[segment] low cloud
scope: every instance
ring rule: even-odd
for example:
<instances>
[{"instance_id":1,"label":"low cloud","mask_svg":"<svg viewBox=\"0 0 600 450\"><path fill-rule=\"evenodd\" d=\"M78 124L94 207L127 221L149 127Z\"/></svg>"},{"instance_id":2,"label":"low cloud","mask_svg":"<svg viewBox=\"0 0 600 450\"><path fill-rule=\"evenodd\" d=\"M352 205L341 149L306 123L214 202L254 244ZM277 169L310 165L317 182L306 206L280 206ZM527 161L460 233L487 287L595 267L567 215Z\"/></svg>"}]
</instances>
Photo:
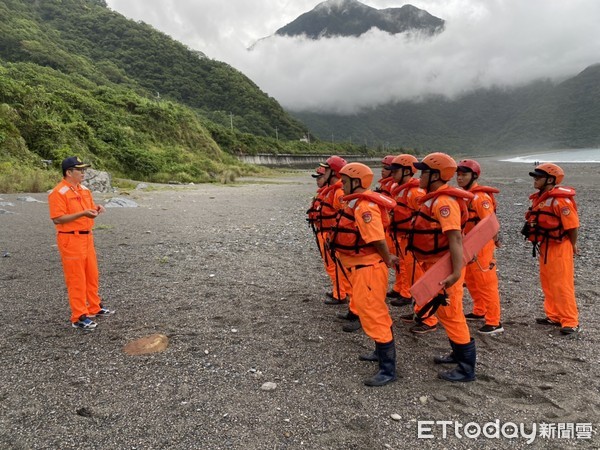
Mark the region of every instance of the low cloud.
<instances>
[{"instance_id":1,"label":"low cloud","mask_svg":"<svg viewBox=\"0 0 600 450\"><path fill-rule=\"evenodd\" d=\"M287 109L343 113L347 114L393 101L419 99L432 94L454 97L475 88L521 85L539 78L561 79L574 75L589 65L600 62L600 30L596 22L600 14L600 2L593 0L487 0L483 2L464 0L425 0L411 3L447 21L445 32L431 38L414 35L392 35L374 30L358 38L337 38L315 41L301 38L273 37L261 41L250 51L245 50L253 41L253 33L270 34L299 15L299 13L279 24L272 10L285 7L288 2L273 2L269 11L264 6L257 12L251 8L266 2L253 1L224 3L230 17L239 17L243 22L206 20L194 23L192 17L198 14L196 2L173 1L167 2L173 10L167 21L163 13L162 24L149 22L190 46L238 68ZM258 20L261 13L265 17L262 26L252 31L252 20ZM379 8L400 5L387 2L366 2ZM179 35L169 31L172 22L179 23ZM205 30L200 35L197 27Z\"/></svg>"}]
</instances>

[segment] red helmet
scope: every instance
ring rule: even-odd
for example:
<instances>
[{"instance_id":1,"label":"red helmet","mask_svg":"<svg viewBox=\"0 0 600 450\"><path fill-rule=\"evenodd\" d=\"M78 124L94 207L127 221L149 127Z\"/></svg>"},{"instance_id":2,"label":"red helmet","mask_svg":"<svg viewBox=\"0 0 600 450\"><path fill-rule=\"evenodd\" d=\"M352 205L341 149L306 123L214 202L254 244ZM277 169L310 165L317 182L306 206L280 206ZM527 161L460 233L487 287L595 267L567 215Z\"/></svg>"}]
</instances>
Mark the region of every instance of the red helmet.
<instances>
[{"instance_id":1,"label":"red helmet","mask_svg":"<svg viewBox=\"0 0 600 450\"><path fill-rule=\"evenodd\" d=\"M347 163L347 161L339 156L335 155L334 155L332 156L331 156L327 159L325 164L320 164L324 167L327 168L331 168L332 171L336 173L336 175L340 173L339 172Z\"/></svg>"},{"instance_id":2,"label":"red helmet","mask_svg":"<svg viewBox=\"0 0 600 450\"><path fill-rule=\"evenodd\" d=\"M322 166L320 166L316 168L315 173L314 172L311 176L314 178L317 178L325 174L326 168Z\"/></svg>"},{"instance_id":3,"label":"red helmet","mask_svg":"<svg viewBox=\"0 0 600 450\"><path fill-rule=\"evenodd\" d=\"M471 172L477 175L477 177L480 177L481 173L481 167L479 163L477 161L469 159L465 159L467 160L463 160L458 163L457 171L462 172Z\"/></svg>"},{"instance_id":4,"label":"red helmet","mask_svg":"<svg viewBox=\"0 0 600 450\"><path fill-rule=\"evenodd\" d=\"M389 170L393 162L393 160L395 156L393 155L388 155L384 157L381 162L384 167L385 168Z\"/></svg>"},{"instance_id":5,"label":"red helmet","mask_svg":"<svg viewBox=\"0 0 600 450\"><path fill-rule=\"evenodd\" d=\"M529 173L530 176L538 177L546 177L550 176L555 178L555 184L560 184L564 178L564 171L558 165L550 163L544 163L537 166L534 171Z\"/></svg>"},{"instance_id":6,"label":"red helmet","mask_svg":"<svg viewBox=\"0 0 600 450\"><path fill-rule=\"evenodd\" d=\"M457 165L453 158L446 154L440 152L436 152L428 155L420 162L414 164L415 168L419 170L432 170L440 172L440 177L442 181L449 181L454 175L457 169Z\"/></svg>"},{"instance_id":7,"label":"red helmet","mask_svg":"<svg viewBox=\"0 0 600 450\"><path fill-rule=\"evenodd\" d=\"M418 159L414 156L409 154L402 154L395 157L392 161L392 169L405 168L409 168L413 174L418 170L414 167L414 163L418 163Z\"/></svg>"},{"instance_id":8,"label":"red helmet","mask_svg":"<svg viewBox=\"0 0 600 450\"><path fill-rule=\"evenodd\" d=\"M372 171L369 167L364 164L354 162L346 165L342 168L339 174L341 175L345 175L352 179L360 179L362 188L368 189L371 185L373 181L374 175Z\"/></svg>"}]
</instances>

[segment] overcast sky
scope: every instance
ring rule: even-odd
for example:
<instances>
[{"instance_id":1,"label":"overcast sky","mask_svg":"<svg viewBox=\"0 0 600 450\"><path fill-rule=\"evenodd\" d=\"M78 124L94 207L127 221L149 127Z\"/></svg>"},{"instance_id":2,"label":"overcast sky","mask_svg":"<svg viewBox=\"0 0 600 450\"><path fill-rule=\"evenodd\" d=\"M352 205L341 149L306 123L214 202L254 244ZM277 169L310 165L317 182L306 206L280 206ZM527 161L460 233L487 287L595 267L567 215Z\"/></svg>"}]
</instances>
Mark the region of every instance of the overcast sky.
<instances>
[{"instance_id":1,"label":"overcast sky","mask_svg":"<svg viewBox=\"0 0 600 450\"><path fill-rule=\"evenodd\" d=\"M225 61L241 71L288 109L349 113L395 100L415 99L430 94L442 94L452 97L477 87L519 85L538 78L562 79L576 74L589 65L600 62L600 0L416 0L409 3L447 21L443 34L429 39L414 39L373 31L359 38L339 38L316 41L279 37L263 40L249 52L247 48L316 6L319 0L106 0L112 9L134 20L141 20L214 59ZM377 9L403 6L403 1L370 0L362 2Z\"/></svg>"}]
</instances>

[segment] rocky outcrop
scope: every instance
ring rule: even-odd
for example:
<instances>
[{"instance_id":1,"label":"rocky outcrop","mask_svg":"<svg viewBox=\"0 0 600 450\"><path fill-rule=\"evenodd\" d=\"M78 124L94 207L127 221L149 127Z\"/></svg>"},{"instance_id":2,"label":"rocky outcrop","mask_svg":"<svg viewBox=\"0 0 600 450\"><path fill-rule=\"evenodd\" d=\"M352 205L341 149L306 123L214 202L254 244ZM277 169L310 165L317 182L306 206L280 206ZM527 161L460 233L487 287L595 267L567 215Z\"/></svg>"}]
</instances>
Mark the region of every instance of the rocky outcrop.
<instances>
[{"instance_id":1,"label":"rocky outcrop","mask_svg":"<svg viewBox=\"0 0 600 450\"><path fill-rule=\"evenodd\" d=\"M90 168L86 172L85 179L83 183L85 186L93 192L103 193L107 193L112 192L111 177L109 173L107 172L95 170Z\"/></svg>"}]
</instances>

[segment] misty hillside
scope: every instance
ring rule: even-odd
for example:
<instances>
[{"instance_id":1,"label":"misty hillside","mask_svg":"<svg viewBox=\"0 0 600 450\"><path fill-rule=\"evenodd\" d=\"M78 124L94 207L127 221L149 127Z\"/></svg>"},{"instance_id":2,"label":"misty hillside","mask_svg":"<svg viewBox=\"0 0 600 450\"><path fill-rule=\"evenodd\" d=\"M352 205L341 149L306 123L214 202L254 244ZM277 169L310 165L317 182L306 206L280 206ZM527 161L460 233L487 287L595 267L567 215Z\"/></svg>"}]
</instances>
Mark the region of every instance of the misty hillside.
<instances>
[{"instance_id":1,"label":"misty hillside","mask_svg":"<svg viewBox=\"0 0 600 450\"><path fill-rule=\"evenodd\" d=\"M201 53L190 49L148 25L130 20L108 8L103 0L55 0L39 1L7 0L3 2L9 21L2 26L11 28L0 35L0 57L10 62L27 61L51 67L66 73L78 72L87 77L93 72L113 83L142 88L162 98L173 100L203 111L221 111L223 124L229 124L229 113L233 114L239 129L246 132L262 135L272 135L276 126L281 137L296 139L303 135L303 127L283 111L278 103L260 90L251 80L227 64L207 58Z\"/></svg>"},{"instance_id":2,"label":"misty hillside","mask_svg":"<svg viewBox=\"0 0 600 450\"><path fill-rule=\"evenodd\" d=\"M538 81L515 89L480 89L451 101L443 97L431 97L422 102L403 102L384 105L352 115L340 115L304 112L298 112L293 114L305 123L316 136L326 139L333 133L341 138L370 145L407 146L425 150L442 150L477 153L495 153L502 151L537 148L579 148L600 146L600 65L593 65L577 75L557 85L547 81Z\"/></svg>"},{"instance_id":3,"label":"misty hillside","mask_svg":"<svg viewBox=\"0 0 600 450\"><path fill-rule=\"evenodd\" d=\"M318 5L311 11L303 14L293 21L276 31L276 35L287 36L298 36L305 35L312 39L318 39L324 37L347 36L359 36L374 28L393 34L415 31L423 32L430 35L443 31L444 21L432 15L425 11L408 4L398 8L376 9L354 0L328 0Z\"/></svg>"},{"instance_id":4,"label":"misty hillside","mask_svg":"<svg viewBox=\"0 0 600 450\"><path fill-rule=\"evenodd\" d=\"M54 172L44 172L41 160L52 160L56 166L65 156L76 154L117 176L161 182L174 181L179 182L225 180L253 170L240 164L233 154L331 152L329 144L313 142L309 145L298 140L307 133L305 126L292 117L242 73L222 62L212 60L143 23L129 20L108 8L104 0L4 0L0 5L0 191L8 189L44 189ZM18 183L41 176L33 188ZM348 147L347 152L363 151L357 147Z\"/></svg>"}]
</instances>

